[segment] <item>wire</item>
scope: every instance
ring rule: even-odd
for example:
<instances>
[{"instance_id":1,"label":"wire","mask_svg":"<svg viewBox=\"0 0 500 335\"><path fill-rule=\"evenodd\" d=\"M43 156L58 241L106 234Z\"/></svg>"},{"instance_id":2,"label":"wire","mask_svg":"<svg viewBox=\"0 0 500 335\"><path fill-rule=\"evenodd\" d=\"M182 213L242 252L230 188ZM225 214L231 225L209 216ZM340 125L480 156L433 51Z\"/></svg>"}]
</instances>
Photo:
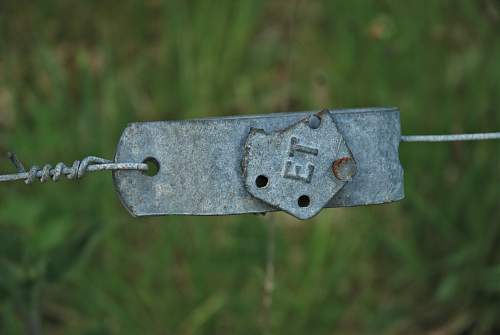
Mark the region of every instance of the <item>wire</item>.
<instances>
[{"instance_id":1,"label":"wire","mask_svg":"<svg viewBox=\"0 0 500 335\"><path fill-rule=\"evenodd\" d=\"M486 133L464 134L442 135L428 135L406 136L402 136L401 139L402 142L443 142L466 141L476 141L489 140L500 139L500 132L496 132L494 133Z\"/></svg>"},{"instance_id":2,"label":"wire","mask_svg":"<svg viewBox=\"0 0 500 335\"><path fill-rule=\"evenodd\" d=\"M148 171L148 165L144 163L116 162L97 157L91 156L87 157L81 161L76 160L70 168L63 163L58 163L53 167L47 164L41 168L38 166L33 166L29 171L25 171L23 164L17 158L15 154L9 153L8 156L12 163L18 171L18 173L12 174L0 175L0 182L24 180L26 184L31 184L38 178L42 183L50 179L57 182L61 176L66 176L67 179L81 179L87 172L106 171L127 170ZM401 142L443 142L466 141L476 141L500 139L500 132L492 133L459 134L445 135L427 135L401 136Z\"/></svg>"},{"instance_id":3,"label":"wire","mask_svg":"<svg viewBox=\"0 0 500 335\"><path fill-rule=\"evenodd\" d=\"M115 162L98 157L91 156L87 157L81 161L79 160L75 161L71 167L66 166L63 162L56 164L54 168L48 164L41 168L38 166L33 166L29 171L25 171L24 167L14 154L9 153L9 158L18 171L18 173L4 175L0 175L0 182L4 182L21 180L25 180L25 184L31 184L38 178L42 183L50 179L53 181L58 181L61 176L66 176L67 179L80 179L88 172L126 170L133 170L144 171L148 170L148 165L143 163Z\"/></svg>"}]
</instances>

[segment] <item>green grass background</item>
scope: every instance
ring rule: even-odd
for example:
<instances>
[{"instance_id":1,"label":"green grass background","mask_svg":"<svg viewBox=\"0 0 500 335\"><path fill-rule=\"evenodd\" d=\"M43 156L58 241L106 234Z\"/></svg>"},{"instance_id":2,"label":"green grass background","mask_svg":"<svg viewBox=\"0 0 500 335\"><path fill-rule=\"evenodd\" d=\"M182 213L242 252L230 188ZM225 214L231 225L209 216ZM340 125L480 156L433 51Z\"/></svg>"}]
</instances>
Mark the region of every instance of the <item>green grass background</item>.
<instances>
[{"instance_id":1,"label":"green grass background","mask_svg":"<svg viewBox=\"0 0 500 335\"><path fill-rule=\"evenodd\" d=\"M80 181L25 185L21 182L0 185L0 333L103 334L495 334L500 332L500 148L498 142L441 144L402 144L400 157L405 168L406 200L396 204L362 208L326 210L312 220L303 223L283 214L207 218L185 217L131 218L119 203L109 174L95 174ZM112 157L120 134L128 122L320 109L326 107L400 106L404 134L500 131L500 2L493 0L402 1L280 0L169 0L123 1L1 0L0 13L0 172L14 172L4 154L13 149L26 165L74 161L90 154ZM272 288L263 284L270 276L266 266L270 259L269 246L274 244L274 279Z\"/></svg>"}]
</instances>

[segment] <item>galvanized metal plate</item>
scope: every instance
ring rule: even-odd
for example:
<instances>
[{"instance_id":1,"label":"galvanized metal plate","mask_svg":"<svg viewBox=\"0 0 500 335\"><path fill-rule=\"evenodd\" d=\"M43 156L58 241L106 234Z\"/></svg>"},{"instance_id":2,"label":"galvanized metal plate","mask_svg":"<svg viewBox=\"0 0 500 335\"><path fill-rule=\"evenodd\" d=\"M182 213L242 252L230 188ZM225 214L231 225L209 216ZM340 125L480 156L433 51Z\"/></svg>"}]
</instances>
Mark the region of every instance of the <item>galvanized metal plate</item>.
<instances>
[{"instance_id":1,"label":"galvanized metal plate","mask_svg":"<svg viewBox=\"0 0 500 335\"><path fill-rule=\"evenodd\" d=\"M178 214L197 215L219 215L268 212L276 209L251 195L245 188L242 170L243 148L251 128L259 128L269 133L286 127L301 120L312 113L302 112L210 119L138 123L130 124L124 131L117 147L115 162L142 162L149 158L156 160L160 171L154 176L149 176L138 171L117 171L113 173L116 189L124 206L135 216ZM374 108L370 109L328 111L356 160L358 173L331 200L325 207L339 207L386 203L400 200L404 197L403 186L403 171L399 161L400 122L398 109L389 108Z\"/></svg>"},{"instance_id":2,"label":"galvanized metal plate","mask_svg":"<svg viewBox=\"0 0 500 335\"><path fill-rule=\"evenodd\" d=\"M272 133L266 133L263 129L252 128L245 144L243 163L242 163L246 189L249 193L274 207L283 210L300 219L307 219L317 214L345 184L348 178L342 178L334 173L335 162L351 162L351 164L338 164L352 167L356 167L351 153L331 116L327 111L313 115L285 128Z\"/></svg>"}]
</instances>

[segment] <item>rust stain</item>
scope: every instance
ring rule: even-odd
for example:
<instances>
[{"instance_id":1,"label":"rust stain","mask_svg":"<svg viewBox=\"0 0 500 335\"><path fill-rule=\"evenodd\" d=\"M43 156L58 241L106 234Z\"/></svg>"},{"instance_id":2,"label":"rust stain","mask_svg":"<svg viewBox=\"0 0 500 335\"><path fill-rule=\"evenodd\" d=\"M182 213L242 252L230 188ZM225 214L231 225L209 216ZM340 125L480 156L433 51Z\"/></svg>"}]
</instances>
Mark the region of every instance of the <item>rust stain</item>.
<instances>
[{"instance_id":1,"label":"rust stain","mask_svg":"<svg viewBox=\"0 0 500 335\"><path fill-rule=\"evenodd\" d=\"M337 178L340 180L345 180L343 181L350 180L356 173L356 168L355 163L353 159L349 157L342 157L335 161L332 166L332 169L335 176Z\"/></svg>"}]
</instances>

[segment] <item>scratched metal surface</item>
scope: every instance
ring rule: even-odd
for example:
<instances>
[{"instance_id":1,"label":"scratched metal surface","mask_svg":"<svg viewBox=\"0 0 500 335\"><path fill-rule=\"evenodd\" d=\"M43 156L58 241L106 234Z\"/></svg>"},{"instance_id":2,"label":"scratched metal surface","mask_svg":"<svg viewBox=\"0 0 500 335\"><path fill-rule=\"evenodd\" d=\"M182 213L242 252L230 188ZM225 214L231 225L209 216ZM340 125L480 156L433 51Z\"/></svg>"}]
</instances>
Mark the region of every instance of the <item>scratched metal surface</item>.
<instances>
[{"instance_id":1,"label":"scratched metal surface","mask_svg":"<svg viewBox=\"0 0 500 335\"><path fill-rule=\"evenodd\" d=\"M299 112L249 116L192 120L137 123L130 124L124 131L118 145L115 161L140 162L149 157L156 158L161 168L156 176L148 176L139 171L114 171L113 176L117 191L124 206L135 216L178 214L195 215L219 215L268 212L276 209L251 195L245 188L242 172L243 149L251 128L260 128L267 132L272 132L286 127L308 116L314 112ZM403 171L399 161L398 147L401 140L399 110L390 108L365 109L329 111L357 163L357 174L332 199L326 207L339 207L386 203L404 199L403 182Z\"/></svg>"},{"instance_id":2,"label":"scratched metal surface","mask_svg":"<svg viewBox=\"0 0 500 335\"><path fill-rule=\"evenodd\" d=\"M243 164L243 173L246 189L255 197L300 219L309 219L318 213L346 183L346 179L340 179L334 173L334 162L341 159L354 161L352 156L330 113L322 112L306 118L286 128L274 133L267 133L257 128L252 128L245 144ZM311 119L315 124L311 126Z\"/></svg>"}]
</instances>

